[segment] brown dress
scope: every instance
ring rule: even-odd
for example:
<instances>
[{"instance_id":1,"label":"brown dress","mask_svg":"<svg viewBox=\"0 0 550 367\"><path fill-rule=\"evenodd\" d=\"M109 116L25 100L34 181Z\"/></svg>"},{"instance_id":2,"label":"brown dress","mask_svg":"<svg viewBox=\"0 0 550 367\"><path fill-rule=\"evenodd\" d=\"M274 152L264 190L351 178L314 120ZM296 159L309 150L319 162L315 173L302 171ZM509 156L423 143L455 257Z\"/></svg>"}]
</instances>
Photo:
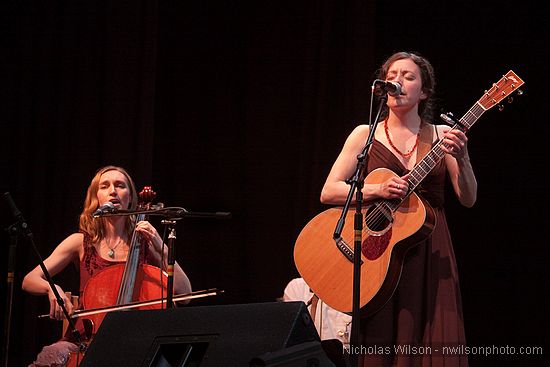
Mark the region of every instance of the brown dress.
<instances>
[{"instance_id":1,"label":"brown dress","mask_svg":"<svg viewBox=\"0 0 550 367\"><path fill-rule=\"evenodd\" d=\"M458 352L466 346L460 293L456 261L443 207L446 169L442 159L416 190L434 209L436 216L436 225L430 238L409 250L404 262L402 275L395 293L385 306L377 313L361 320L361 358L364 366L420 366L425 367L432 366L459 367L468 366L467 356ZM381 167L388 168L400 176L409 172L394 154L380 142L375 140L369 153L368 172Z\"/></svg>"}]
</instances>

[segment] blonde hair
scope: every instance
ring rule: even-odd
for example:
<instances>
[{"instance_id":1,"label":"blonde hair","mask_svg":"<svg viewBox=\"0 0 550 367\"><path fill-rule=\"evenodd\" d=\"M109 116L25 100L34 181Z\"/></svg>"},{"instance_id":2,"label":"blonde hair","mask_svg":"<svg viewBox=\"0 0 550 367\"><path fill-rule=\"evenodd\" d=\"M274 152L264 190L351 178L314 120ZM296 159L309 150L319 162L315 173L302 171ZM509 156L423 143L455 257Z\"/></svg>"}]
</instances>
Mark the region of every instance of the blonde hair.
<instances>
[{"instance_id":1,"label":"blonde hair","mask_svg":"<svg viewBox=\"0 0 550 367\"><path fill-rule=\"evenodd\" d=\"M100 179L103 174L109 171L115 170L121 173L125 176L130 193L129 211L137 209L138 197L134 182L128 173L124 168L110 165L98 169L89 186L87 192L79 222L79 231L90 236L91 240L90 244L96 243L105 237L105 218L93 218L92 214L100 205L97 198L97 194L99 187ZM135 219L133 216L126 216L125 233L129 239L134 229Z\"/></svg>"}]
</instances>

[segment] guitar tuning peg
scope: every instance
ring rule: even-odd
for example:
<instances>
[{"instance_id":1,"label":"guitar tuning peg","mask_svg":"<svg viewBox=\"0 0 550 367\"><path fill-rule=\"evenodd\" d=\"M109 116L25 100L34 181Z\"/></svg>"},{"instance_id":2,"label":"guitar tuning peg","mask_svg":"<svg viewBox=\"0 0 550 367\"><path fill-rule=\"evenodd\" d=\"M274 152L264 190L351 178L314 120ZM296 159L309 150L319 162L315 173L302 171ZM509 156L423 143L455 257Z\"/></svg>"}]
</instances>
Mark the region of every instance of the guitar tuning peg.
<instances>
[{"instance_id":1,"label":"guitar tuning peg","mask_svg":"<svg viewBox=\"0 0 550 367\"><path fill-rule=\"evenodd\" d=\"M498 109L500 112L504 110L504 105L500 104L498 105Z\"/></svg>"},{"instance_id":2,"label":"guitar tuning peg","mask_svg":"<svg viewBox=\"0 0 550 367\"><path fill-rule=\"evenodd\" d=\"M517 95L519 96L523 95L524 91L523 93L523 90L519 89L517 91Z\"/></svg>"},{"instance_id":3,"label":"guitar tuning peg","mask_svg":"<svg viewBox=\"0 0 550 367\"><path fill-rule=\"evenodd\" d=\"M512 96L510 96L507 98L507 101L510 105L513 101L514 100Z\"/></svg>"}]
</instances>

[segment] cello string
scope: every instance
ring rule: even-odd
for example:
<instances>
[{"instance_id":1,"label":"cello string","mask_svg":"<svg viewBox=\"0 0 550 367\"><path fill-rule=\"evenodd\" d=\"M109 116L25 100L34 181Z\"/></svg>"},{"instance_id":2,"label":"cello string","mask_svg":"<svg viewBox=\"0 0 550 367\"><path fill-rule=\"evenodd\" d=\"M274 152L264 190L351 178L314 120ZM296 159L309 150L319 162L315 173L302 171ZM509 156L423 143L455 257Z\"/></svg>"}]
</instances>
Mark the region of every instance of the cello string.
<instances>
[{"instance_id":1,"label":"cello string","mask_svg":"<svg viewBox=\"0 0 550 367\"><path fill-rule=\"evenodd\" d=\"M135 270L139 263L140 247L141 243L137 231L135 230L135 226L145 218L145 214L140 214L137 216L132 237L132 242L131 242L127 259L127 263L123 275L123 279L120 288L117 304L124 304L131 301L133 291L135 283Z\"/></svg>"}]
</instances>

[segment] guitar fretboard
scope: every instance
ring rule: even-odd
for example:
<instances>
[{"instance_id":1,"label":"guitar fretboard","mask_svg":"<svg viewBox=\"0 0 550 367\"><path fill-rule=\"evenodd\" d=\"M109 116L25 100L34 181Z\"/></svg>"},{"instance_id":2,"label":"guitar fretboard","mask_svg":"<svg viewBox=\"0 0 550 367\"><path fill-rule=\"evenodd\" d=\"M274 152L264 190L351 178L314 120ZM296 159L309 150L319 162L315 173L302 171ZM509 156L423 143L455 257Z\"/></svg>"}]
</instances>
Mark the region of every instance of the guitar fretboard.
<instances>
[{"instance_id":1,"label":"guitar fretboard","mask_svg":"<svg viewBox=\"0 0 550 367\"><path fill-rule=\"evenodd\" d=\"M410 176L408 180L409 188L409 192L413 192L425 178L435 167L445 154L441 147L444 146L448 146L441 139L410 172ZM465 131L469 130L485 111L485 109L477 101L459 121L460 122L451 127L451 130L457 129L461 129ZM398 201L387 201L386 205L394 212L408 196Z\"/></svg>"}]
</instances>

